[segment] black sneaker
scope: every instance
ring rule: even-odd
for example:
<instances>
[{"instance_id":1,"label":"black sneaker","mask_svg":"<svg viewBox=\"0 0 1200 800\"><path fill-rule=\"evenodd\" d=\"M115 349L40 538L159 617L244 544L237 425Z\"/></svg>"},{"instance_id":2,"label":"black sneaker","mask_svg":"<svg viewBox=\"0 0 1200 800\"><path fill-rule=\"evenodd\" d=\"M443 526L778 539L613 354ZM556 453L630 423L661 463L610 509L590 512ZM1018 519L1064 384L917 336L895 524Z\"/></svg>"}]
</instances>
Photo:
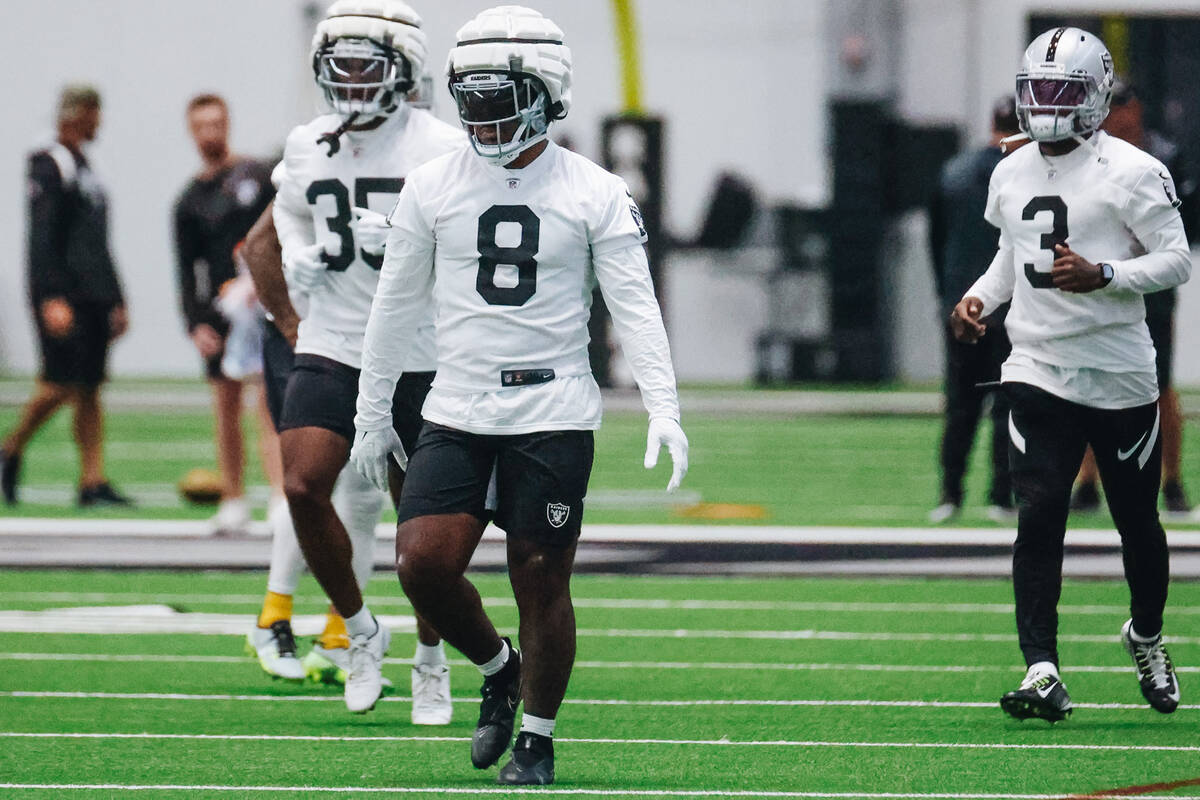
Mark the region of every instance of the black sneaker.
<instances>
[{"instance_id":1,"label":"black sneaker","mask_svg":"<svg viewBox=\"0 0 1200 800\"><path fill-rule=\"evenodd\" d=\"M482 698L478 723L472 738L471 759L474 766L480 770L494 765L508 748L512 738L515 714L521 698L521 685L520 654L506 636L503 640L510 649L509 659L500 671L484 678L481 690Z\"/></svg>"},{"instance_id":2,"label":"black sneaker","mask_svg":"<svg viewBox=\"0 0 1200 800\"><path fill-rule=\"evenodd\" d=\"M508 785L547 785L554 782L554 765L553 742L552 738L522 730L517 736L510 761L499 771L497 783Z\"/></svg>"},{"instance_id":3,"label":"black sneaker","mask_svg":"<svg viewBox=\"0 0 1200 800\"><path fill-rule=\"evenodd\" d=\"M21 455L17 453L10 454L0 449L0 491L6 504L15 505L17 501L17 495L16 490L19 479L21 463Z\"/></svg>"},{"instance_id":4,"label":"black sneaker","mask_svg":"<svg viewBox=\"0 0 1200 800\"><path fill-rule=\"evenodd\" d=\"M1132 620L1128 620L1122 628L1121 637L1124 647L1133 659L1142 693L1149 704L1156 710L1165 714L1174 712L1179 704L1180 690L1171 659L1162 642L1161 634L1151 642L1143 643L1134 641L1131 636Z\"/></svg>"},{"instance_id":5,"label":"black sneaker","mask_svg":"<svg viewBox=\"0 0 1200 800\"><path fill-rule=\"evenodd\" d=\"M1093 512L1100 510L1100 498L1097 486L1094 481L1081 482L1075 486L1070 499L1070 511Z\"/></svg>"},{"instance_id":6,"label":"black sneaker","mask_svg":"<svg viewBox=\"0 0 1200 800\"><path fill-rule=\"evenodd\" d=\"M130 507L134 505L133 501L128 497L118 493L109 483L105 482L95 486L79 488L78 505L82 507Z\"/></svg>"},{"instance_id":7,"label":"black sneaker","mask_svg":"<svg viewBox=\"0 0 1200 800\"><path fill-rule=\"evenodd\" d=\"M1192 509L1181 484L1178 480L1169 480L1162 485L1162 494L1165 512L1175 514L1189 514Z\"/></svg>"},{"instance_id":8,"label":"black sneaker","mask_svg":"<svg viewBox=\"0 0 1200 800\"><path fill-rule=\"evenodd\" d=\"M1044 719L1052 723L1061 721L1071 714L1072 708L1070 697L1058 676L1053 673L1043 669L1031 667L1019 688L1004 695L1000 701L1001 708L1012 717L1019 720L1034 718Z\"/></svg>"}]
</instances>

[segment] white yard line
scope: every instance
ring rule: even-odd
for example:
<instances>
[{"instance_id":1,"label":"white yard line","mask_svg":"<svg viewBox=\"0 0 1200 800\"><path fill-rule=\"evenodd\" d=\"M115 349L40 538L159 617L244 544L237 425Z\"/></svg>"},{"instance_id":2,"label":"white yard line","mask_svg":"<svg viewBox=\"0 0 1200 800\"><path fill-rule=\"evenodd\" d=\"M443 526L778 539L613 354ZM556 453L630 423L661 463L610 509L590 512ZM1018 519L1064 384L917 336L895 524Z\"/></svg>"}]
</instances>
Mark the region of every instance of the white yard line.
<instances>
[{"instance_id":1,"label":"white yard line","mask_svg":"<svg viewBox=\"0 0 1200 800\"><path fill-rule=\"evenodd\" d=\"M556 737L557 742L598 745L656 745L679 746L820 748L889 749L938 749L1046 751L1123 752L1200 752L1200 746L1170 745L1134 745L987 743L941 742L881 742L798 740L660 739L654 738L586 738ZM344 743L353 742L439 742L458 743L470 741L470 737L408 736L329 736L307 735L238 734L107 733L96 732L0 732L0 738L18 739L131 740L330 742Z\"/></svg>"},{"instance_id":2,"label":"white yard line","mask_svg":"<svg viewBox=\"0 0 1200 800\"><path fill-rule=\"evenodd\" d=\"M853 707L992 709L997 707L996 702L960 701L875 700L863 699L837 700L809 699L787 700L714 699L670 700L643 700L566 698L563 705L594 706L673 707L747 706L752 707ZM343 697L334 695L258 695L122 692L0 691L0 697L27 699L127 700L257 702L343 702ZM1074 708L1098 710L1149 712L1146 704L1114 703L1073 703ZM381 698L381 702L408 703L411 698L407 696L389 696ZM451 698L454 703L474 705L479 702L477 697ZM1200 709L1200 705L1179 705L1182 710ZM1188 749L1200 751L1200 746ZM563 741L585 741L564 739Z\"/></svg>"},{"instance_id":3,"label":"white yard line","mask_svg":"<svg viewBox=\"0 0 1200 800\"><path fill-rule=\"evenodd\" d=\"M930 665L904 664L826 663L725 662L647 661L610 661L578 660L574 662L574 669L622 670L696 670L757 672L764 671L810 671L912 673L1003 673L1024 674L1025 668L1019 665ZM225 664L254 664L253 658L245 656L206 655L77 653L0 652L0 660L35 662L170 663ZM1132 668L1128 665L1071 665L1067 671L1072 674L1079 673L1128 674ZM411 658L384 658L383 663L391 665L410 666ZM1200 666L1175 666L1177 673L1200 673ZM449 665L463 667L474 666L464 659L450 659Z\"/></svg>"},{"instance_id":4,"label":"white yard line","mask_svg":"<svg viewBox=\"0 0 1200 800\"><path fill-rule=\"evenodd\" d=\"M1011 546L1015 535L1014 529L803 526L700 525L646 525L584 524L582 538L589 542L755 544L791 544ZM100 519L8 518L0 518L0 535L44 536L209 536L210 529L205 520ZM1066 533L1067 546L1090 546L1117 547L1120 541L1115 531L1107 529L1073 529ZM1177 547L1200 548L1200 531L1172 531L1167 533L1169 543ZM385 524L377 527L379 538L394 538L394 526ZM484 539L502 540L503 534L490 525ZM264 525L254 530L265 533Z\"/></svg>"},{"instance_id":5,"label":"white yard line","mask_svg":"<svg viewBox=\"0 0 1200 800\"><path fill-rule=\"evenodd\" d=\"M598 789L548 787L417 787L285 786L266 786L199 784L56 784L0 783L0 788L27 790L168 791L192 793L202 791L250 793L282 793L294 796L307 796L314 793L394 795L398 794L505 795L616 797L719 797L742 798L805 798L812 800L1059 800L1070 795L1058 794L967 793L936 793L800 792L796 791L683 789L669 790L640 790L609 787ZM1137 795L1142 800L1200 800L1200 796L1173 794ZM1105 797L1101 792L1086 797Z\"/></svg>"}]
</instances>

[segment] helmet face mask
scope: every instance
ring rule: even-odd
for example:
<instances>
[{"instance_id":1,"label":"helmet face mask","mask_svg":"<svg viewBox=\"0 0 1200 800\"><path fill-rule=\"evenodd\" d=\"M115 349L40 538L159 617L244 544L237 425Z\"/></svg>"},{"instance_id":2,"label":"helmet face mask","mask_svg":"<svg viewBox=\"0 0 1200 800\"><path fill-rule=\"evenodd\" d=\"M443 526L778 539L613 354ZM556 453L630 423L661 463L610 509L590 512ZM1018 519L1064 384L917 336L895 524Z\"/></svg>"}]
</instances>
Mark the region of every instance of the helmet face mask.
<instances>
[{"instance_id":1,"label":"helmet face mask","mask_svg":"<svg viewBox=\"0 0 1200 800\"><path fill-rule=\"evenodd\" d=\"M1026 50L1016 80L1016 109L1021 128L1032 140L1046 142L1058 141L1086 136L1098 129L1108 113L1114 78L1111 55L1099 39L1077 28L1058 28L1045 32L1034 40Z\"/></svg>"},{"instance_id":2,"label":"helmet face mask","mask_svg":"<svg viewBox=\"0 0 1200 800\"><path fill-rule=\"evenodd\" d=\"M402 96L413 87L411 64L399 51L368 39L339 38L318 52L315 61L316 80L331 108L343 116L388 113L396 109Z\"/></svg>"},{"instance_id":3,"label":"helmet face mask","mask_svg":"<svg viewBox=\"0 0 1200 800\"><path fill-rule=\"evenodd\" d=\"M451 77L450 88L458 109L459 117L477 154L500 165L508 164L526 149L546 138L549 125L546 89L536 77L518 73L475 72Z\"/></svg>"}]
</instances>

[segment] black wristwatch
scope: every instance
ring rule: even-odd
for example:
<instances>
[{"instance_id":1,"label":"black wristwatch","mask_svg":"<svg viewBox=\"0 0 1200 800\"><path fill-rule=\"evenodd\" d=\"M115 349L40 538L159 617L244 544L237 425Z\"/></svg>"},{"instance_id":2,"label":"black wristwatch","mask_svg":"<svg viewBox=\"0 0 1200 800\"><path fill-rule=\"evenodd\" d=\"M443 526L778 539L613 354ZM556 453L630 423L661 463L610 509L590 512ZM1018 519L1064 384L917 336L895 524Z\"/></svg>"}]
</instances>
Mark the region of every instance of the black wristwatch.
<instances>
[{"instance_id":1,"label":"black wristwatch","mask_svg":"<svg viewBox=\"0 0 1200 800\"><path fill-rule=\"evenodd\" d=\"M1115 271L1111 264L1107 263L1101 263L1097 265L1101 268L1102 283L1100 287L1106 287L1111 283L1115 276Z\"/></svg>"}]
</instances>

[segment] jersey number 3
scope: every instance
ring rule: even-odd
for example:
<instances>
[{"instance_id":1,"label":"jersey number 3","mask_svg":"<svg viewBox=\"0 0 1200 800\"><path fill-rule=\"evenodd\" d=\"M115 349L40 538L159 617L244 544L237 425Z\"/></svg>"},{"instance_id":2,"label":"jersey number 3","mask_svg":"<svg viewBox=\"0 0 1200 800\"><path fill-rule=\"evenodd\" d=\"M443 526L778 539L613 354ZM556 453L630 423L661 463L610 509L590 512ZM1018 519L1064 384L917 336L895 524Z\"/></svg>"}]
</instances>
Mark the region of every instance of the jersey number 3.
<instances>
[{"instance_id":1,"label":"jersey number 3","mask_svg":"<svg viewBox=\"0 0 1200 800\"><path fill-rule=\"evenodd\" d=\"M1022 219L1027 221L1035 219L1040 212L1052 212L1051 232L1040 234L1040 248L1051 252L1051 262L1057 257L1053 247L1060 244L1065 244L1068 236L1068 209L1061 196L1036 196L1022 209ZM1051 273L1037 271L1033 263L1028 262L1024 263L1024 274L1034 289L1054 289Z\"/></svg>"},{"instance_id":2,"label":"jersey number 3","mask_svg":"<svg viewBox=\"0 0 1200 800\"><path fill-rule=\"evenodd\" d=\"M340 247L336 255L330 255L326 250L327 269L336 272L345 271L354 261L356 248L352 226L353 216L347 186L338 179L321 179L310 184L306 193L308 203L315 206L321 196L331 196L334 202L334 215L326 218L329 230L340 239ZM361 177L354 181L355 207L368 208L370 194L389 194L393 202L403 187L404 178L381 178ZM360 256L374 270L382 269L383 255L373 255L363 251Z\"/></svg>"},{"instance_id":3,"label":"jersey number 3","mask_svg":"<svg viewBox=\"0 0 1200 800\"><path fill-rule=\"evenodd\" d=\"M477 240L479 259L476 287L477 291L489 305L523 306L536 292L537 264L536 256L540 243L540 220L531 209L523 205L493 205L479 217ZM496 242L500 223L513 223L520 227L520 241L516 246L501 246ZM495 280L498 265L516 266L517 282L515 286L497 286Z\"/></svg>"}]
</instances>

